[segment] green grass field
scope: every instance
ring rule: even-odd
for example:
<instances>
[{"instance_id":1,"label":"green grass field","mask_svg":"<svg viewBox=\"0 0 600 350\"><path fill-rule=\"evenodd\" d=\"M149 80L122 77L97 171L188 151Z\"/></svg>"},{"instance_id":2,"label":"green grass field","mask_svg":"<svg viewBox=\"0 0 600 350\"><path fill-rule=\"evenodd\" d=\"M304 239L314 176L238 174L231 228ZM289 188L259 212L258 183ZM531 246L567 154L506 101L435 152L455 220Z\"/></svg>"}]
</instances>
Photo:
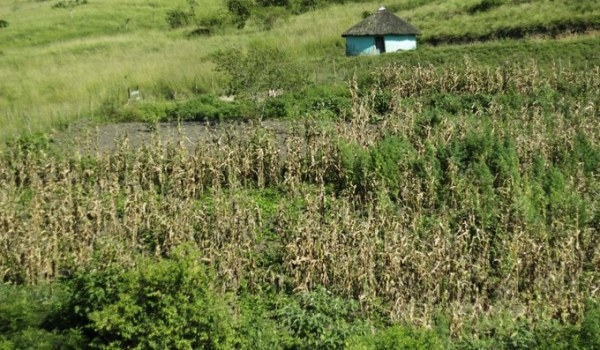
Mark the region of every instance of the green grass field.
<instances>
[{"instance_id":1,"label":"green grass field","mask_svg":"<svg viewBox=\"0 0 600 350\"><path fill-rule=\"evenodd\" d=\"M319 83L329 82L334 60L351 72L357 60L344 58L342 32L360 19L363 11L374 11L380 4L376 2L350 3L332 6L289 18L267 32L251 20L242 31L227 27L208 37L187 38L186 34L193 29L194 25L171 31L165 19L168 10L187 7L186 2L148 1L92 1L65 8L56 8L57 1L1 1L0 6L0 19L7 21L9 26L0 29L0 122L3 126L0 139L23 132L46 130L82 118L98 117L99 106L107 101L126 99L126 89L139 86L147 98L160 98L165 87L173 90L178 98L184 98L195 90L219 94L223 89L222 78L214 73L210 55L215 51L233 47L246 47L257 40L279 46L306 67ZM418 64L421 56L428 57L433 64L442 65L475 51L489 62L503 59L503 53L518 52L512 59L534 58L548 62L558 60L597 60L598 41L580 33L573 33L580 23L588 30L594 30L600 21L600 1L594 0L583 3L564 1L502 1L500 5L485 11L470 13L480 1L390 1L388 5L423 31L419 53L411 53L411 64ZM524 42L499 43L495 46L473 44L458 48L432 47L426 43L496 38L513 28L520 28L523 35L535 35ZM197 6L197 18L207 18L225 11L222 2L200 1ZM556 35L562 39L556 41L544 36L538 37L544 29L559 27L561 23L572 24ZM382 60L404 60L401 56L391 55ZM379 64L379 60L369 60L369 65ZM445 58L435 60L436 55Z\"/></svg>"}]
</instances>

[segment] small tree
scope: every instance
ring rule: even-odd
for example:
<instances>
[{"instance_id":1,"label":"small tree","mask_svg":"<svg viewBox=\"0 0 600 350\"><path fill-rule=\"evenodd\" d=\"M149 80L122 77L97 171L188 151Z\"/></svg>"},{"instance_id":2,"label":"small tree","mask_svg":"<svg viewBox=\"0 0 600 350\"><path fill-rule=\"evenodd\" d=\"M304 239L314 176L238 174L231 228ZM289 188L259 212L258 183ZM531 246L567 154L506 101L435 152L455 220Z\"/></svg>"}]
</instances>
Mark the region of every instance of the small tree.
<instances>
[{"instance_id":1,"label":"small tree","mask_svg":"<svg viewBox=\"0 0 600 350\"><path fill-rule=\"evenodd\" d=\"M241 97L248 97L256 100L268 91L276 89L289 90L295 90L305 85L306 79L306 73L288 54L279 47L260 43L254 43L246 50L236 48L217 52L212 58L216 64L216 70L229 76L228 93L237 95Z\"/></svg>"},{"instance_id":2,"label":"small tree","mask_svg":"<svg viewBox=\"0 0 600 350\"><path fill-rule=\"evenodd\" d=\"M254 5L253 0L226 0L226 6L228 10L234 18L234 23L239 30L245 27L246 22L251 15Z\"/></svg>"},{"instance_id":3,"label":"small tree","mask_svg":"<svg viewBox=\"0 0 600 350\"><path fill-rule=\"evenodd\" d=\"M216 71L224 73L229 79L227 93L236 95L240 99L250 99L253 103L253 110L247 111L258 118L262 118L265 105L265 99L269 90L291 91L301 89L307 81L307 75L300 65L293 61L289 55L279 47L265 44L258 44L254 43L246 50L236 48L217 52L213 55L213 59L216 64Z\"/></svg>"}]
</instances>

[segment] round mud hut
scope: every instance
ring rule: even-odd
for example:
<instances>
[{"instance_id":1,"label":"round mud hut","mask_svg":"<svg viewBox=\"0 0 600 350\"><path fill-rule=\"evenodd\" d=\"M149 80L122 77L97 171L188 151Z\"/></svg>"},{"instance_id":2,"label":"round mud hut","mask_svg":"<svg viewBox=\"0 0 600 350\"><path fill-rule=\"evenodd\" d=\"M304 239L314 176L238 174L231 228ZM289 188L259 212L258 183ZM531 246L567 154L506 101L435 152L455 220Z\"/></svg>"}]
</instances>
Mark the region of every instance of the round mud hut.
<instances>
[{"instance_id":1,"label":"round mud hut","mask_svg":"<svg viewBox=\"0 0 600 350\"><path fill-rule=\"evenodd\" d=\"M382 7L377 12L371 15L344 32L342 35L346 40L346 56L367 55L374 55L383 53L410 50L416 49L417 43L417 35L421 34L418 29L406 21L398 17L393 13Z\"/></svg>"}]
</instances>

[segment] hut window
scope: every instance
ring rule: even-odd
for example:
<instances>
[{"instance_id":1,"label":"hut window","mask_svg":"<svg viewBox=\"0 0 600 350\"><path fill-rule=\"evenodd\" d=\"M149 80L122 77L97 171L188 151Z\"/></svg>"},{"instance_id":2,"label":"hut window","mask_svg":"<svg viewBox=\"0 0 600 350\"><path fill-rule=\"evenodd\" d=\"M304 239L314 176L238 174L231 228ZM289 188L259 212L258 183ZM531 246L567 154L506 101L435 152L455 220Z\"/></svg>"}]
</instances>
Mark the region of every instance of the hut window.
<instances>
[{"instance_id":1,"label":"hut window","mask_svg":"<svg viewBox=\"0 0 600 350\"><path fill-rule=\"evenodd\" d=\"M376 36L375 39L375 46L379 53L385 53L385 42L383 36Z\"/></svg>"}]
</instances>

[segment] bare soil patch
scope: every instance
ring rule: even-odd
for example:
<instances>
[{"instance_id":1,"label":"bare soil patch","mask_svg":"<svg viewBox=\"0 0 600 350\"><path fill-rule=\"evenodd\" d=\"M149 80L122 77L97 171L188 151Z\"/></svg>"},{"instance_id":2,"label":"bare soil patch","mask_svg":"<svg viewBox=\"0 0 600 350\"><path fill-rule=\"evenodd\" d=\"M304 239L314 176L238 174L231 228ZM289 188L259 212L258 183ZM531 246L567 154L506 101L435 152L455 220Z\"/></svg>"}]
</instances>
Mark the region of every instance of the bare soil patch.
<instances>
[{"instance_id":1,"label":"bare soil patch","mask_svg":"<svg viewBox=\"0 0 600 350\"><path fill-rule=\"evenodd\" d=\"M152 126L146 123L135 122L92 126L84 124L73 125L66 131L54 136L54 142L64 147L76 147L80 149L84 145L88 148L97 150L103 153L112 151L125 140L131 148L138 148L151 145L158 142L162 144L180 144L192 151L202 142L214 142L229 135L237 133L245 133L258 127L276 136L281 144L292 132L292 123L288 121L276 120L267 120L258 124L250 122L203 123L197 122L169 123L160 123Z\"/></svg>"}]
</instances>

